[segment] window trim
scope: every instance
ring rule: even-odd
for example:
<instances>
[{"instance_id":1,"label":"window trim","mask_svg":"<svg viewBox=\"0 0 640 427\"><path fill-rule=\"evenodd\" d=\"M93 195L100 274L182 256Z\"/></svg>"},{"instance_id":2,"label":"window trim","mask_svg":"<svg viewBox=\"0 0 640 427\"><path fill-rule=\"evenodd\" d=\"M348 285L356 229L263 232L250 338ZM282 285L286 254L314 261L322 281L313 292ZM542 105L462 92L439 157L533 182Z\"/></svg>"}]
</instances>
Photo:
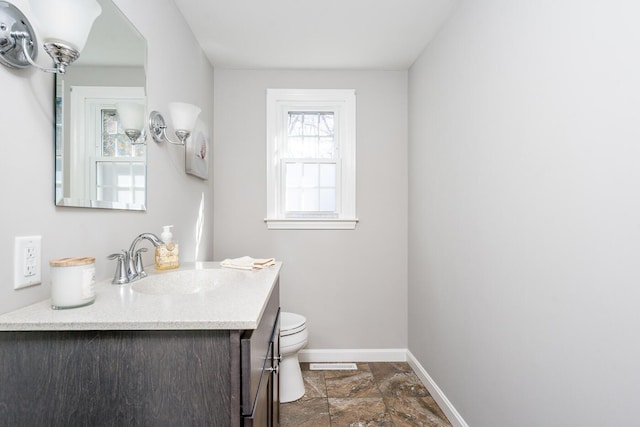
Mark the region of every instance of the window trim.
<instances>
[{"instance_id":1,"label":"window trim","mask_svg":"<svg viewBox=\"0 0 640 427\"><path fill-rule=\"evenodd\" d=\"M356 118L355 89L267 89L266 104L267 118L267 216L264 221L269 229L332 229L336 230L355 229L358 220L356 216ZM289 112L302 111L333 111L339 118L339 156L337 160L340 164L339 197L337 201L340 211L337 217L330 218L320 215L313 217L305 215L294 217L283 212L283 195L281 163L282 158L277 154L284 142L283 130L287 128L286 124Z\"/></svg>"}]
</instances>

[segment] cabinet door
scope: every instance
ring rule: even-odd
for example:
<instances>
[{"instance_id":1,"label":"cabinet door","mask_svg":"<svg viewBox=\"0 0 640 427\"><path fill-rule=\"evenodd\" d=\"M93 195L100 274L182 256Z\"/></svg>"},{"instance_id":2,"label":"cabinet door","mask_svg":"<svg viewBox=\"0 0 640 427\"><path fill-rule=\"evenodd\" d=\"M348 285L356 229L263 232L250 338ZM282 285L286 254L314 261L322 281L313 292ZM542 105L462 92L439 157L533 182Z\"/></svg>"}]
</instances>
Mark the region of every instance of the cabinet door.
<instances>
[{"instance_id":1,"label":"cabinet door","mask_svg":"<svg viewBox=\"0 0 640 427\"><path fill-rule=\"evenodd\" d=\"M273 327L264 365L260 379L258 383L258 388L251 412L251 413L244 416L244 427L278 427L280 423L279 398L279 366L280 358L279 335L280 330L279 325L279 310Z\"/></svg>"},{"instance_id":2,"label":"cabinet door","mask_svg":"<svg viewBox=\"0 0 640 427\"><path fill-rule=\"evenodd\" d=\"M269 427L273 426L272 419L273 414L271 396L272 380L273 374L269 367L270 363L266 364L258 383L258 387L251 412L243 417L243 427ZM269 348L269 353L271 350L271 345ZM269 362L268 358L264 359Z\"/></svg>"},{"instance_id":3,"label":"cabinet door","mask_svg":"<svg viewBox=\"0 0 640 427\"><path fill-rule=\"evenodd\" d=\"M279 399L277 370L279 369L279 323L279 288L277 283L274 292L266 307L258 327L254 330L243 331L240 342L241 376L241 410L244 427L270 427L279 425Z\"/></svg>"},{"instance_id":4,"label":"cabinet door","mask_svg":"<svg viewBox=\"0 0 640 427\"><path fill-rule=\"evenodd\" d=\"M271 348L272 374L270 380L270 402L271 400L269 419L271 422L270 426L277 427L280 425L280 416L279 405L280 401L279 396L279 366L281 358L280 349L280 310L279 312L274 327L271 343Z\"/></svg>"}]
</instances>

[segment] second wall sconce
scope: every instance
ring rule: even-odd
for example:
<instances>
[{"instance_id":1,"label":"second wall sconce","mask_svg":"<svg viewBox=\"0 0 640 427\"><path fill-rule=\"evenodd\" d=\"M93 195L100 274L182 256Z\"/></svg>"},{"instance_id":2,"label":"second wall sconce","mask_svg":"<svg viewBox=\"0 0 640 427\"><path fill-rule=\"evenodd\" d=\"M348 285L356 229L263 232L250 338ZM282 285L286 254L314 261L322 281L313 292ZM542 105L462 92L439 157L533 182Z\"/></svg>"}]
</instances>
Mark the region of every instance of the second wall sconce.
<instances>
[{"instance_id":1,"label":"second wall sconce","mask_svg":"<svg viewBox=\"0 0 640 427\"><path fill-rule=\"evenodd\" d=\"M143 104L132 102L121 102L116 104L116 108L121 126L124 128L125 133L131 141L132 144L144 144L146 139L146 135L144 132L144 113L145 107Z\"/></svg>"},{"instance_id":2,"label":"second wall sconce","mask_svg":"<svg viewBox=\"0 0 640 427\"><path fill-rule=\"evenodd\" d=\"M46 68L37 64L38 45L35 32L29 21L21 11L9 2L0 1L0 63L11 68L25 68L32 66L47 72L64 74L67 66L78 58L87 40L91 28L95 20L100 14L102 10L96 0L29 0L30 6L38 25L39 32L44 40L43 48L54 61L54 68Z\"/></svg>"},{"instance_id":3,"label":"second wall sconce","mask_svg":"<svg viewBox=\"0 0 640 427\"><path fill-rule=\"evenodd\" d=\"M195 125L201 109L194 105L182 102L174 102L169 104L169 110L175 133L179 141L173 141L169 139L166 132L167 126L163 116L157 111L151 111L149 119L149 127L152 137L157 143L166 142L177 145L185 145L185 141L190 135Z\"/></svg>"}]
</instances>

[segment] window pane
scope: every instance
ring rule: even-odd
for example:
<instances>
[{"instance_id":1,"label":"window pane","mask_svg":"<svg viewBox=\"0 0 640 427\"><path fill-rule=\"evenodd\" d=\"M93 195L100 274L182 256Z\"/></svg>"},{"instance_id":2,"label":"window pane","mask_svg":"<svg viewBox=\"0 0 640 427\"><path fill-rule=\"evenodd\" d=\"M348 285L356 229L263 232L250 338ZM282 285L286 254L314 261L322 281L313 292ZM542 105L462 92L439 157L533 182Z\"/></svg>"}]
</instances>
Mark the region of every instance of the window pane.
<instances>
[{"instance_id":1,"label":"window pane","mask_svg":"<svg viewBox=\"0 0 640 427\"><path fill-rule=\"evenodd\" d=\"M289 112L288 117L288 132L285 151L289 157L306 158L333 158L335 154L334 121L334 112Z\"/></svg>"},{"instance_id":2,"label":"window pane","mask_svg":"<svg viewBox=\"0 0 640 427\"><path fill-rule=\"evenodd\" d=\"M114 186L114 172L111 164L107 163L97 163L97 184L100 186Z\"/></svg>"},{"instance_id":3,"label":"window pane","mask_svg":"<svg viewBox=\"0 0 640 427\"><path fill-rule=\"evenodd\" d=\"M123 174L121 174L117 176L118 187L131 187L132 185L132 179L131 175Z\"/></svg>"},{"instance_id":4,"label":"window pane","mask_svg":"<svg viewBox=\"0 0 640 427\"><path fill-rule=\"evenodd\" d=\"M289 128L288 134L291 136L302 136L303 134L302 126L304 115L304 113L290 113L289 116L288 130Z\"/></svg>"},{"instance_id":5,"label":"window pane","mask_svg":"<svg viewBox=\"0 0 640 427\"><path fill-rule=\"evenodd\" d=\"M133 176L134 180L134 184L133 182L134 187L139 188L144 188L145 186L145 176L143 175L135 175Z\"/></svg>"},{"instance_id":6,"label":"window pane","mask_svg":"<svg viewBox=\"0 0 640 427\"><path fill-rule=\"evenodd\" d=\"M287 188L298 188L301 186L302 176L302 164L298 163L287 163L285 167L285 182Z\"/></svg>"},{"instance_id":7,"label":"window pane","mask_svg":"<svg viewBox=\"0 0 640 427\"><path fill-rule=\"evenodd\" d=\"M303 172L301 185L305 188L317 188L319 185L319 164L303 164Z\"/></svg>"},{"instance_id":8,"label":"window pane","mask_svg":"<svg viewBox=\"0 0 640 427\"><path fill-rule=\"evenodd\" d=\"M117 117L116 110L112 109L102 109L103 127L103 133L106 135L114 135L118 134L118 122Z\"/></svg>"},{"instance_id":9,"label":"window pane","mask_svg":"<svg viewBox=\"0 0 640 427\"><path fill-rule=\"evenodd\" d=\"M124 190L119 190L118 193L118 202L131 203L132 203L132 194L130 191Z\"/></svg>"},{"instance_id":10,"label":"window pane","mask_svg":"<svg viewBox=\"0 0 640 427\"><path fill-rule=\"evenodd\" d=\"M139 188L144 188L145 186L145 165L142 163L133 163L132 166L132 172L134 180L134 185Z\"/></svg>"},{"instance_id":11,"label":"window pane","mask_svg":"<svg viewBox=\"0 0 640 427\"><path fill-rule=\"evenodd\" d=\"M319 175L319 183L320 187L327 187L336 188L336 164L320 164Z\"/></svg>"},{"instance_id":12,"label":"window pane","mask_svg":"<svg viewBox=\"0 0 640 427\"><path fill-rule=\"evenodd\" d=\"M319 136L330 136L333 140L334 132L334 113L322 113L319 118Z\"/></svg>"},{"instance_id":13,"label":"window pane","mask_svg":"<svg viewBox=\"0 0 640 427\"><path fill-rule=\"evenodd\" d=\"M116 156L116 139L112 137L104 136L103 134L102 149L102 156L105 157L111 157Z\"/></svg>"},{"instance_id":14,"label":"window pane","mask_svg":"<svg viewBox=\"0 0 640 427\"><path fill-rule=\"evenodd\" d=\"M319 189L320 199L320 203L319 210L325 212L332 212L336 210L336 189Z\"/></svg>"},{"instance_id":15,"label":"window pane","mask_svg":"<svg viewBox=\"0 0 640 427\"><path fill-rule=\"evenodd\" d=\"M319 189L305 189L302 193L302 208L301 210L306 212L317 211L319 210Z\"/></svg>"},{"instance_id":16,"label":"window pane","mask_svg":"<svg viewBox=\"0 0 640 427\"><path fill-rule=\"evenodd\" d=\"M318 135L319 118L317 113L305 113L304 116L303 135Z\"/></svg>"},{"instance_id":17,"label":"window pane","mask_svg":"<svg viewBox=\"0 0 640 427\"><path fill-rule=\"evenodd\" d=\"M301 190L295 189L287 189L285 197L286 198L285 205L285 211L302 211L301 202Z\"/></svg>"},{"instance_id":18,"label":"window pane","mask_svg":"<svg viewBox=\"0 0 640 427\"><path fill-rule=\"evenodd\" d=\"M117 186L122 187L131 187L133 183L131 172L131 168L129 164L125 163L116 163Z\"/></svg>"}]
</instances>

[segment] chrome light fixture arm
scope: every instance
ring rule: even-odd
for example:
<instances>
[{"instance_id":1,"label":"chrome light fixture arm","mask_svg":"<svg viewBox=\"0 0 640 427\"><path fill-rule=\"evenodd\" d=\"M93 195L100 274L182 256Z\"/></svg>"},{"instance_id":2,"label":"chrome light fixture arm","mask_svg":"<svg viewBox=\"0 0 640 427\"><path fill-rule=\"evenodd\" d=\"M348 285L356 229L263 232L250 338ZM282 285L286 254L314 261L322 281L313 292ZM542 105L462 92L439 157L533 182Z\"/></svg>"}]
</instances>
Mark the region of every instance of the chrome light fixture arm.
<instances>
[{"instance_id":1,"label":"chrome light fixture arm","mask_svg":"<svg viewBox=\"0 0 640 427\"><path fill-rule=\"evenodd\" d=\"M160 143L165 142L165 141L175 145L185 145L186 139L190 136L191 132L184 130L176 130L175 133L179 140L180 141L172 141L168 136L166 130L167 126L163 116L157 111L151 111L149 119L149 128L152 136L155 142Z\"/></svg>"},{"instance_id":2,"label":"chrome light fixture arm","mask_svg":"<svg viewBox=\"0 0 640 427\"><path fill-rule=\"evenodd\" d=\"M10 3L2 1L0 1L0 63L11 68L16 68L20 69L29 67L30 63L29 60L36 58L38 53L35 32L30 23L22 12Z\"/></svg>"},{"instance_id":3,"label":"chrome light fixture arm","mask_svg":"<svg viewBox=\"0 0 640 427\"><path fill-rule=\"evenodd\" d=\"M71 52L76 52L75 58L71 59L70 61L64 62L58 62L56 59L57 67L51 68L47 68L40 65L36 63L29 53L29 44L33 44L29 37L28 33L24 33L15 33L15 37L21 39L21 43L22 49L24 53L24 57L29 64L45 72L54 73L59 73L64 74L66 70L67 65L78 57L78 53L73 48L67 47ZM44 45L45 51L51 55L52 50L50 51L48 47L52 43L47 43ZM63 46L65 45L59 44Z\"/></svg>"}]
</instances>

